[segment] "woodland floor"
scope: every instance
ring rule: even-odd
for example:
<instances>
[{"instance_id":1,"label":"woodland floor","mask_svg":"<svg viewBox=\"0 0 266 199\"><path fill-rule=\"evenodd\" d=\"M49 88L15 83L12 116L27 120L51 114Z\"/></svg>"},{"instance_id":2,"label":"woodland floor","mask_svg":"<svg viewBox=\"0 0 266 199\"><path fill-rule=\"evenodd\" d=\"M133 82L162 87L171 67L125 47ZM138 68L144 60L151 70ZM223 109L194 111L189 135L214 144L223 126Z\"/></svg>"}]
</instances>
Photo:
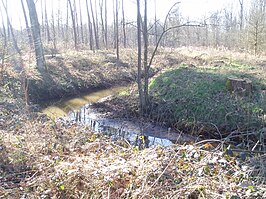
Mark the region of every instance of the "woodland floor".
<instances>
[{"instance_id":1,"label":"woodland floor","mask_svg":"<svg viewBox=\"0 0 266 199\"><path fill-rule=\"evenodd\" d=\"M10 70L5 74L3 83L1 87L0 108L0 198L187 198L191 199L204 198L227 198L231 199L246 198L265 198L266 188L265 182L266 176L266 156L253 146L255 150L230 148L232 140L223 139L207 140L192 144L174 145L167 147L153 147L142 150L130 145L124 140L113 141L108 137L100 133L91 132L89 128L66 120L62 121L55 121L38 112L31 112L24 106L23 93L20 86L19 75ZM42 78L33 70L27 67L27 74L31 77L29 91L31 101L37 102L80 93L86 91L118 84L123 80L128 83L134 81L136 66L134 53L126 53L121 56L123 61L117 65L112 52L100 52L96 54L81 53L59 56L48 61L49 69L49 79L45 74ZM243 54L231 53L205 49L204 53L199 49L190 50L184 49L179 49L174 52L170 50L159 52L158 56L154 63L152 74L159 78L166 71L171 70L177 65L186 65L186 67L210 66L220 68L228 64L242 66L256 67L256 70L250 70L263 85L265 73L257 72L265 70L266 60ZM117 103L108 102L104 105L111 109L120 110L122 116L132 110L131 116L135 114L136 108L134 104L128 103L126 108L117 105L124 101L117 101ZM128 92L120 94L115 100L123 100L135 93L133 86ZM248 137L248 135L234 132L233 137ZM258 135L264 136L265 132L262 127ZM257 146L264 147L264 143L258 142ZM48 87L48 91L44 90Z\"/></svg>"}]
</instances>

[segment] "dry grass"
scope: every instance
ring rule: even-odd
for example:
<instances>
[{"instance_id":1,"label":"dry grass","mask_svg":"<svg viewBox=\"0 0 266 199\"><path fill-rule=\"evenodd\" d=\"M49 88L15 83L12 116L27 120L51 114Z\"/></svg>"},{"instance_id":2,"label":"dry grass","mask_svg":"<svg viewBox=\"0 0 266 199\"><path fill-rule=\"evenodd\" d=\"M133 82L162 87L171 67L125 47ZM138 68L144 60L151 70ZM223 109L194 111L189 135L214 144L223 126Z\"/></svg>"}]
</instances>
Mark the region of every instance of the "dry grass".
<instances>
[{"instance_id":1,"label":"dry grass","mask_svg":"<svg viewBox=\"0 0 266 199\"><path fill-rule=\"evenodd\" d=\"M0 198L187 198L191 199L204 198L266 198L265 173L265 155L253 152L246 154L244 159L241 152L233 152L229 149L225 150L227 143L220 141L209 141L188 145L173 145L169 147L158 147L139 150L125 141L113 141L108 137L100 133L98 134L91 132L89 128L65 121L56 121L48 120L44 115L35 114L24 115L20 105L21 100L15 100L8 90L1 87L0 122L1 127L0 134ZM159 52L154 64L154 72L158 72L160 68L166 68L177 64L188 63L202 53L194 53L191 58L170 51L165 53ZM75 54L79 64L69 64L69 70L76 74L73 66L82 67L81 54ZM92 61L96 63L104 61L95 55ZM131 55L125 54L128 60L136 54L132 53ZM109 60L104 67L109 67L113 61ZM69 62L73 63L71 55L67 55ZM87 54L83 56L93 57L93 54ZM76 73L77 77L84 74ZM196 61L200 65L202 60Z\"/></svg>"},{"instance_id":2,"label":"dry grass","mask_svg":"<svg viewBox=\"0 0 266 199\"><path fill-rule=\"evenodd\" d=\"M23 119L17 124L15 119L9 126L9 130L1 131L0 152L1 165L0 170L1 174L0 183L0 197L7 198L19 198L23 197L32 198L231 198L235 195L239 198L265 198L266 185L261 184L261 178L265 179L265 167L264 162L265 156L253 156L243 160L236 154L230 156L227 152L223 152L221 145L215 145L210 142L187 145L174 145L170 147L157 147L139 150L133 146L128 145L126 141L118 141L114 142L108 137L102 134L92 133L87 127L64 121L56 122L48 120L40 114L34 121ZM261 163L258 168L257 162Z\"/></svg>"},{"instance_id":3,"label":"dry grass","mask_svg":"<svg viewBox=\"0 0 266 199\"><path fill-rule=\"evenodd\" d=\"M248 52L231 51L227 49L223 48L214 48L194 47L181 47L183 48L178 48L174 50L178 52L180 52L179 53L189 57L199 57L205 58L209 60L225 59L230 60L236 60L240 61L245 64L256 65L256 63L262 63L266 61L266 56L264 55L257 56L253 55Z\"/></svg>"},{"instance_id":4,"label":"dry grass","mask_svg":"<svg viewBox=\"0 0 266 199\"><path fill-rule=\"evenodd\" d=\"M46 57L47 71L41 76L41 79L37 78L36 71L28 68L28 76L30 80L29 92L31 101L37 102L69 96L77 95L81 93L91 91L97 88L107 88L114 85L119 85L122 83L126 83L134 81L137 67L136 68L133 61L134 54L127 50L121 54L121 59L117 61L116 56L113 51L109 51L107 50L94 52L86 50L88 51L68 51L64 53L56 55L55 57Z\"/></svg>"}]
</instances>

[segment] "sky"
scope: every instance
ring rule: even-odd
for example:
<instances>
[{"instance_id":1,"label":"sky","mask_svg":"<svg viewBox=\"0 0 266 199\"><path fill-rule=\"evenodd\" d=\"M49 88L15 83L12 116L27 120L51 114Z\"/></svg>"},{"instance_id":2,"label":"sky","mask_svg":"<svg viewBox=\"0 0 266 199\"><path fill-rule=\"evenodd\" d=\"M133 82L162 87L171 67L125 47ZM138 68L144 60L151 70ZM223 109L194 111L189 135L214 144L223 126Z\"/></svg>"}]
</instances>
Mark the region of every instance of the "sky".
<instances>
[{"instance_id":1,"label":"sky","mask_svg":"<svg viewBox=\"0 0 266 199\"><path fill-rule=\"evenodd\" d=\"M238 0L156 0L157 4L156 8L158 18L164 20L165 16L172 5L176 2L180 2L179 6L181 11L184 18L188 18L191 20L198 20L204 15L208 17L212 11L218 10L232 5L238 5ZM20 0L7 0L8 4L8 11L12 21L13 27L17 28L24 27L24 19L22 13L21 5ZM54 6L55 12L57 12L59 6L62 13L66 13L66 4L67 0L47 0L48 16L51 16L51 4L55 5ZM136 0L125 0L125 11L126 15L129 20L133 18L134 21L136 14ZM154 0L148 0L148 16L154 17ZM109 21L112 21L112 0L107 0L109 9L108 10L109 14L108 17ZM41 15L40 13L41 5L41 0L35 0L38 13L40 19ZM82 4L82 9L85 16L86 13L86 7L85 0L80 0ZM1 3L1 12L5 12L4 11ZM87 21L87 18L85 17L84 21ZM77 4L80 1L76 0ZM97 3L100 0L96 0ZM26 7L26 1L25 4Z\"/></svg>"}]
</instances>

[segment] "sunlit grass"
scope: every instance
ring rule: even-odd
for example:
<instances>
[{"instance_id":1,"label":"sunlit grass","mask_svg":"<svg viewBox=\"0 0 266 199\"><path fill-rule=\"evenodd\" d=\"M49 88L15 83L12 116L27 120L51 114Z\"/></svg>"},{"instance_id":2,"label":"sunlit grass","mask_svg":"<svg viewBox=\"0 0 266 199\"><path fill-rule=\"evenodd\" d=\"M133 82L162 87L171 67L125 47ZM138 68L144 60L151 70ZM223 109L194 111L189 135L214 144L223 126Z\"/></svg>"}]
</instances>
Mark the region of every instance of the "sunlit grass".
<instances>
[{"instance_id":1,"label":"sunlit grass","mask_svg":"<svg viewBox=\"0 0 266 199\"><path fill-rule=\"evenodd\" d=\"M249 72L243 73L237 70L230 70L226 67L222 67L218 70L212 67L198 67L193 69L185 67L177 68L178 69L173 69L163 73L150 82L150 86L151 94L155 103L161 104L155 110L151 110L152 113L161 110L161 117L159 112L158 114L162 121L170 121L171 124L176 124L177 129L182 127L180 126L186 126L192 128L199 125L212 123L220 129L234 130L239 128L243 130L251 128L260 129L266 124L261 119L262 114L266 113L266 106L263 100L260 96L261 88L265 86L262 81L258 80L255 74L253 77ZM247 96L240 96L229 92L226 87L226 78L233 75L243 78L250 78L253 82L253 90L251 95Z\"/></svg>"}]
</instances>

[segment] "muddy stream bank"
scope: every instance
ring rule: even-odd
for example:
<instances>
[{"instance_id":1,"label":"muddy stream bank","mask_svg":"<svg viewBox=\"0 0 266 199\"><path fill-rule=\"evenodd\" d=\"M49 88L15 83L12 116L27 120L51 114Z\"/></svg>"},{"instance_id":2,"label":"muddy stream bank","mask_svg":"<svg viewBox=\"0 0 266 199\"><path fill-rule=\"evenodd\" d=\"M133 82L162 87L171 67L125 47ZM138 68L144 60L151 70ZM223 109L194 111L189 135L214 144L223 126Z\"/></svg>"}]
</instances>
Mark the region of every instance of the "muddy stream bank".
<instances>
[{"instance_id":1,"label":"muddy stream bank","mask_svg":"<svg viewBox=\"0 0 266 199\"><path fill-rule=\"evenodd\" d=\"M169 128L164 127L160 126L150 123L146 123L142 122L137 119L117 118L107 118L104 113L99 113L96 109L92 108L91 104L96 102L100 100L102 101L106 98L110 96L118 93L127 89L127 87L115 87L113 88L101 90L70 99L65 99L47 106L41 111L50 117L54 119L65 117L78 123L90 126L91 130L98 132L102 132L110 136L113 140L121 139L125 139L132 144L136 144L136 138L143 132L146 139L145 144L150 146L155 145L167 146L176 143L180 143L191 142L196 141L194 137L183 134L178 133Z\"/></svg>"}]
</instances>

